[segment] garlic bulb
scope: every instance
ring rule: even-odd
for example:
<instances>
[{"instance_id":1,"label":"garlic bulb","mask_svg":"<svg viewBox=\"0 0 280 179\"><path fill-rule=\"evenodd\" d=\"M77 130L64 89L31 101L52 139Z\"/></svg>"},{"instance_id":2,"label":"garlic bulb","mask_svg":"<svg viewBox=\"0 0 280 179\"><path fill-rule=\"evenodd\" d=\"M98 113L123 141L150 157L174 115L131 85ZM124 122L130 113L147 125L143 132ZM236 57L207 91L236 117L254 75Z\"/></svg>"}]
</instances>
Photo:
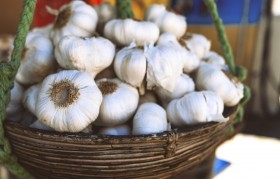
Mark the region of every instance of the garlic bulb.
<instances>
[{"instance_id":1,"label":"garlic bulb","mask_svg":"<svg viewBox=\"0 0 280 179\"><path fill-rule=\"evenodd\" d=\"M135 42L137 46L143 46L143 45L156 42L159 36L159 29L155 24L151 22L141 21L137 21L130 19L123 19L125 20L117 19L113 19L106 24L104 30L104 36L112 41L117 45L126 46L132 43L133 42Z\"/></svg>"},{"instance_id":2,"label":"garlic bulb","mask_svg":"<svg viewBox=\"0 0 280 179\"><path fill-rule=\"evenodd\" d=\"M211 43L206 37L200 34L191 33L187 33L179 40L181 44L181 45L185 46L189 50L197 55L199 59L201 59L210 51Z\"/></svg>"},{"instance_id":3,"label":"garlic bulb","mask_svg":"<svg viewBox=\"0 0 280 179\"><path fill-rule=\"evenodd\" d=\"M223 100L225 105L228 106L233 106L237 104L243 97L243 91L244 87L242 83L237 80L237 78L233 77L231 79L222 71L217 67L212 65L206 64L202 64L198 69L195 82L199 90L209 90L214 92L220 96Z\"/></svg>"},{"instance_id":4,"label":"garlic bulb","mask_svg":"<svg viewBox=\"0 0 280 179\"><path fill-rule=\"evenodd\" d=\"M135 87L139 88L143 85L146 72L147 64L144 50L135 47L135 46L131 45L131 46L121 49L116 55L114 63L114 69L118 78L126 82Z\"/></svg>"},{"instance_id":5,"label":"garlic bulb","mask_svg":"<svg viewBox=\"0 0 280 179\"><path fill-rule=\"evenodd\" d=\"M36 107L36 113L39 120L44 124L52 128L57 131L64 132L79 132L86 128L89 124L96 120L99 113L100 106L102 101L102 95L91 76L87 73L73 70L67 71L62 71L58 73L51 75L44 79L38 97Z\"/></svg>"},{"instance_id":6,"label":"garlic bulb","mask_svg":"<svg viewBox=\"0 0 280 179\"><path fill-rule=\"evenodd\" d=\"M172 12L168 12L165 7L164 5L155 4L150 6L149 6L145 13L145 20L155 22L153 23L157 24L160 29L161 32L169 32L175 35L177 38L178 39L184 35L187 29L187 25L185 17L181 15L178 15Z\"/></svg>"},{"instance_id":7,"label":"garlic bulb","mask_svg":"<svg viewBox=\"0 0 280 179\"><path fill-rule=\"evenodd\" d=\"M62 37L66 36L71 35L79 37L89 37L94 34L97 25L98 17L96 12L93 7L89 6L85 2L81 1L72 1L72 2L61 7L55 21L54 26L51 32L51 37L53 41L54 45L58 43Z\"/></svg>"},{"instance_id":8,"label":"garlic bulb","mask_svg":"<svg viewBox=\"0 0 280 179\"><path fill-rule=\"evenodd\" d=\"M4 60L10 60L11 58L11 54L13 49L13 45L14 37L12 35L4 34L5 35L0 35L0 62Z\"/></svg>"},{"instance_id":9,"label":"garlic bulb","mask_svg":"<svg viewBox=\"0 0 280 179\"><path fill-rule=\"evenodd\" d=\"M22 102L25 108L29 110L32 114L36 115L36 105L39 92L41 88L41 83L40 83L36 85L34 85L30 87L25 91L23 95L23 99Z\"/></svg>"},{"instance_id":10,"label":"garlic bulb","mask_svg":"<svg viewBox=\"0 0 280 179\"><path fill-rule=\"evenodd\" d=\"M152 89L156 87L160 87L167 90L171 92L174 90L176 83L177 80L183 72L184 61L182 59L182 51L177 46L170 44L160 44L160 45L153 47L149 47L147 54L147 63L148 61L147 70L147 87L148 89Z\"/></svg>"},{"instance_id":11,"label":"garlic bulb","mask_svg":"<svg viewBox=\"0 0 280 179\"><path fill-rule=\"evenodd\" d=\"M50 38L50 34L52 29L53 29L53 24L50 24L43 27L35 28L33 28L30 32L33 34L43 35L45 37Z\"/></svg>"},{"instance_id":12,"label":"garlic bulb","mask_svg":"<svg viewBox=\"0 0 280 179\"><path fill-rule=\"evenodd\" d=\"M139 95L137 89L125 83L124 83L117 79L101 79L97 81L97 84L103 95L103 100L100 109L100 113L97 120L96 120L94 124L98 126L102 126L109 127L119 125L124 123L130 119L136 110L138 105L139 97Z\"/></svg>"},{"instance_id":13,"label":"garlic bulb","mask_svg":"<svg viewBox=\"0 0 280 179\"><path fill-rule=\"evenodd\" d=\"M175 45L180 46L180 44L177 39L175 35L169 32L165 32L161 34L157 42L157 45L169 43L171 43Z\"/></svg>"},{"instance_id":14,"label":"garlic bulb","mask_svg":"<svg viewBox=\"0 0 280 179\"><path fill-rule=\"evenodd\" d=\"M30 32L27 37L26 42L25 48L22 55L22 59L21 64L16 75L16 80L20 83L24 85L31 85L40 82L48 75L52 73L56 70L57 66L57 64L54 58L53 53L53 48L52 43L49 38L46 37L37 33L34 33Z\"/></svg>"},{"instance_id":15,"label":"garlic bulb","mask_svg":"<svg viewBox=\"0 0 280 179\"><path fill-rule=\"evenodd\" d=\"M222 115L224 107L222 99L217 95L213 92L209 91L203 91L201 92L192 92L187 94L179 99L172 100L168 105L167 110L167 115L170 122L177 127L185 125L189 125L201 123L214 121L219 122L223 122L227 120Z\"/></svg>"},{"instance_id":16,"label":"garlic bulb","mask_svg":"<svg viewBox=\"0 0 280 179\"><path fill-rule=\"evenodd\" d=\"M214 65L221 68L221 69L225 69L226 64L225 63L225 59L221 56L215 52L213 51L208 52L203 58L202 61L212 65Z\"/></svg>"},{"instance_id":17,"label":"garlic bulb","mask_svg":"<svg viewBox=\"0 0 280 179\"><path fill-rule=\"evenodd\" d=\"M186 94L187 93L191 92L195 90L195 86L194 82L188 75L184 74L182 74L178 79L176 82L176 84L174 90L171 92L168 91L160 87L156 89L156 93L159 97L160 98L162 103L163 103L163 106L167 106L168 103L173 99L180 98Z\"/></svg>"},{"instance_id":18,"label":"garlic bulb","mask_svg":"<svg viewBox=\"0 0 280 179\"><path fill-rule=\"evenodd\" d=\"M21 100L22 102L24 88L15 81L14 82L14 86L11 91L11 97L10 102L9 102L7 107L6 110L7 119L11 121L19 121L21 117L22 107Z\"/></svg>"},{"instance_id":19,"label":"garlic bulb","mask_svg":"<svg viewBox=\"0 0 280 179\"><path fill-rule=\"evenodd\" d=\"M129 126L124 124L123 125L115 126L111 127L103 128L99 131L99 134L106 135L129 135L131 134L131 130Z\"/></svg>"},{"instance_id":20,"label":"garlic bulb","mask_svg":"<svg viewBox=\"0 0 280 179\"><path fill-rule=\"evenodd\" d=\"M174 46L177 46L177 49L180 53L180 60L183 60L184 62L184 66L183 71L188 74L192 72L198 68L200 60L199 60L198 56L194 53L189 51L182 47L178 40L177 41L176 36L170 33L166 32L166 33L161 34L158 40L157 45L161 45L170 44Z\"/></svg>"},{"instance_id":21,"label":"garlic bulb","mask_svg":"<svg viewBox=\"0 0 280 179\"><path fill-rule=\"evenodd\" d=\"M133 135L148 134L159 133L165 131L167 131L168 127L167 120L166 111L160 106L154 103L145 103L141 105L140 105L133 119L133 129L132 131Z\"/></svg>"},{"instance_id":22,"label":"garlic bulb","mask_svg":"<svg viewBox=\"0 0 280 179\"><path fill-rule=\"evenodd\" d=\"M145 94L140 96L139 102L138 106L144 103L158 103L158 100L156 94L155 95L154 91L147 90L146 92L145 90Z\"/></svg>"},{"instance_id":23,"label":"garlic bulb","mask_svg":"<svg viewBox=\"0 0 280 179\"><path fill-rule=\"evenodd\" d=\"M106 39L101 37L81 38L73 36L67 36L62 38L58 45L55 49L55 54L57 61L61 67L67 69L83 71L90 73L94 77L100 72L109 66L113 61L115 53L115 47L113 43Z\"/></svg>"},{"instance_id":24,"label":"garlic bulb","mask_svg":"<svg viewBox=\"0 0 280 179\"><path fill-rule=\"evenodd\" d=\"M109 21L116 18L117 16L117 14L116 7L111 5L110 3L106 2L105 2L100 5L96 6L94 6L95 11L96 10L98 17L97 31L102 34L103 33L105 24Z\"/></svg>"}]
</instances>

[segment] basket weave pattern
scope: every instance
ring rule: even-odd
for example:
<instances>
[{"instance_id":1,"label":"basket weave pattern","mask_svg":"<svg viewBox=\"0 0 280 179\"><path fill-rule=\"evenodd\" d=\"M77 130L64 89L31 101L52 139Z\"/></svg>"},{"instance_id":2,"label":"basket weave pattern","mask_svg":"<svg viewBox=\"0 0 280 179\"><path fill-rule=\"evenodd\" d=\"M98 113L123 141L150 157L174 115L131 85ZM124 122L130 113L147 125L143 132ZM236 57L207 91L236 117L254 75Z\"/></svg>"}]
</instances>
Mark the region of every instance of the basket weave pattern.
<instances>
[{"instance_id":1,"label":"basket weave pattern","mask_svg":"<svg viewBox=\"0 0 280 179\"><path fill-rule=\"evenodd\" d=\"M237 113L233 113L230 117L229 121L225 123L209 123L188 128L183 131L175 130L153 135L131 136L106 136L83 134L74 134L56 133L25 128L15 123L10 122L5 125L13 150L22 165L31 173L36 177L41 178L72 178L167 178L174 175L191 168L198 164L206 158L213 152L223 139L226 131Z\"/></svg>"}]
</instances>

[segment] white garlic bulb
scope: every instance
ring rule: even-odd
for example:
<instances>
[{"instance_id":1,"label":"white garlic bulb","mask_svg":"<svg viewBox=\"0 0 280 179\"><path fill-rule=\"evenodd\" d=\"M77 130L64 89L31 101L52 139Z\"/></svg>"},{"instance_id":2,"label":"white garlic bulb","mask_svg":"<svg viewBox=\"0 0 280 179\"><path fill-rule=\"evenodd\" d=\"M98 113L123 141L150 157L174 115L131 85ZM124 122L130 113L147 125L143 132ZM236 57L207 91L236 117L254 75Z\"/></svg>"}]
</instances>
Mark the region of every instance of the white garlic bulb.
<instances>
[{"instance_id":1,"label":"white garlic bulb","mask_svg":"<svg viewBox=\"0 0 280 179\"><path fill-rule=\"evenodd\" d=\"M185 17L181 15L178 15L172 12L167 11L164 5L155 4L150 6L149 6L145 13L145 20L155 22L153 23L157 24L160 29L161 32L169 32L175 35L177 39L178 39L184 35L187 29L187 25Z\"/></svg>"},{"instance_id":2,"label":"white garlic bulb","mask_svg":"<svg viewBox=\"0 0 280 179\"><path fill-rule=\"evenodd\" d=\"M188 75L184 74L182 74L178 79L176 82L176 84L174 90L171 92L168 91L160 87L156 89L156 93L159 97L160 98L162 103L163 103L163 106L167 106L168 103L173 99L181 98L183 96L187 93L191 92L195 90L195 86L194 82Z\"/></svg>"},{"instance_id":3,"label":"white garlic bulb","mask_svg":"<svg viewBox=\"0 0 280 179\"><path fill-rule=\"evenodd\" d=\"M192 72L198 68L200 60L196 54L190 51L189 51L182 47L178 40L177 40L175 35L167 32L161 34L158 40L157 45L172 44L173 46L177 46L177 50L179 51L181 55L179 56L181 61L182 59L184 62L184 66L183 71L188 74ZM177 60L179 60L178 57Z\"/></svg>"},{"instance_id":4,"label":"white garlic bulb","mask_svg":"<svg viewBox=\"0 0 280 179\"><path fill-rule=\"evenodd\" d=\"M99 132L99 134L106 135L129 135L131 134L131 130L129 126L125 124L117 126L110 127L104 128L102 128Z\"/></svg>"},{"instance_id":5,"label":"white garlic bulb","mask_svg":"<svg viewBox=\"0 0 280 179\"><path fill-rule=\"evenodd\" d=\"M39 92L41 88L41 83L34 85L30 87L25 91L23 95L23 99L22 102L25 108L29 110L32 114L36 115L36 105L38 97Z\"/></svg>"},{"instance_id":6,"label":"white garlic bulb","mask_svg":"<svg viewBox=\"0 0 280 179\"><path fill-rule=\"evenodd\" d=\"M50 38L50 34L52 29L53 29L53 24L50 24L43 27L35 28L34 28L30 31L32 34L36 34L46 36L44 37Z\"/></svg>"},{"instance_id":7,"label":"white garlic bulb","mask_svg":"<svg viewBox=\"0 0 280 179\"><path fill-rule=\"evenodd\" d=\"M79 37L89 37L94 34L97 25L98 17L96 12L93 7L89 6L85 2L81 1L72 1L72 2L63 6L59 9L59 12L55 22L51 33L51 37L55 45L59 42L62 37L66 36L71 35Z\"/></svg>"},{"instance_id":8,"label":"white garlic bulb","mask_svg":"<svg viewBox=\"0 0 280 179\"><path fill-rule=\"evenodd\" d=\"M183 60L184 60L184 67L183 69L184 73L190 74L191 73L196 70L197 70L198 66L199 68L200 61L197 55L194 53L186 50L184 53L185 53Z\"/></svg>"},{"instance_id":9,"label":"white garlic bulb","mask_svg":"<svg viewBox=\"0 0 280 179\"><path fill-rule=\"evenodd\" d=\"M4 60L9 60L11 59L11 55L13 48L13 44L14 38L13 36L8 34L3 34L5 35L0 35L0 62Z\"/></svg>"},{"instance_id":10,"label":"white garlic bulb","mask_svg":"<svg viewBox=\"0 0 280 179\"><path fill-rule=\"evenodd\" d=\"M133 42L135 42L137 46L142 46L146 44L155 43L157 40L159 36L159 29L155 24L151 22L141 21L137 21L130 19L123 19L125 20L118 19L114 19L106 23L104 30L104 36L114 42L115 44L123 46L127 46L131 44Z\"/></svg>"},{"instance_id":11,"label":"white garlic bulb","mask_svg":"<svg viewBox=\"0 0 280 179\"><path fill-rule=\"evenodd\" d=\"M221 68L221 69L225 69L226 63L225 64L225 59L221 56L215 52L213 51L208 52L203 58L202 61L212 65L214 65Z\"/></svg>"},{"instance_id":12,"label":"white garlic bulb","mask_svg":"<svg viewBox=\"0 0 280 179\"><path fill-rule=\"evenodd\" d=\"M224 107L222 99L218 95L213 92L209 91L204 91L200 92L192 92L187 94L179 99L172 100L168 105L167 110L167 115L170 122L177 127L185 125L189 125L201 123L214 121L219 122L223 122L229 120L224 118L222 114Z\"/></svg>"},{"instance_id":13,"label":"white garlic bulb","mask_svg":"<svg viewBox=\"0 0 280 179\"><path fill-rule=\"evenodd\" d=\"M19 121L21 117L21 113L23 109L22 110L22 105L21 100L22 102L23 94L24 90L22 86L15 81L14 82L14 86L11 91L11 98L6 109L6 111L7 119L11 121Z\"/></svg>"},{"instance_id":14,"label":"white garlic bulb","mask_svg":"<svg viewBox=\"0 0 280 179\"><path fill-rule=\"evenodd\" d=\"M52 43L49 38L46 37L37 33L30 32L27 36L25 48L22 55L22 59L21 64L16 75L16 80L20 83L24 85L31 85L40 82L48 75L52 73L56 70L57 66L57 64L54 58L53 53L53 48Z\"/></svg>"},{"instance_id":15,"label":"white garlic bulb","mask_svg":"<svg viewBox=\"0 0 280 179\"><path fill-rule=\"evenodd\" d=\"M181 45L185 46L186 48L197 55L199 59L202 59L210 50L211 46L211 42L204 36L200 34L190 33L186 33L180 40Z\"/></svg>"},{"instance_id":16,"label":"white garlic bulb","mask_svg":"<svg viewBox=\"0 0 280 179\"><path fill-rule=\"evenodd\" d=\"M94 6L95 11L96 10L98 17L97 31L100 33L103 33L105 24L109 21L116 18L117 16L117 14L116 7L111 5L110 3L106 2L103 3L97 6Z\"/></svg>"},{"instance_id":17,"label":"white garlic bulb","mask_svg":"<svg viewBox=\"0 0 280 179\"><path fill-rule=\"evenodd\" d=\"M100 113L97 120L96 120L94 124L100 126L105 126L107 127L119 125L124 123L130 119L136 110L138 105L139 97L139 95L137 89L117 79L101 79L97 81L97 84L103 95L103 100L100 109Z\"/></svg>"},{"instance_id":18,"label":"white garlic bulb","mask_svg":"<svg viewBox=\"0 0 280 179\"><path fill-rule=\"evenodd\" d=\"M166 111L160 106L154 103L145 103L141 105L140 105L133 119L133 129L132 131L133 135L148 134L158 133L162 132L167 131L168 127L167 120Z\"/></svg>"},{"instance_id":19,"label":"white garlic bulb","mask_svg":"<svg viewBox=\"0 0 280 179\"><path fill-rule=\"evenodd\" d=\"M102 95L100 91L91 76L87 73L73 70L67 71L62 71L58 73L51 75L44 79L38 97L36 107L36 113L39 120L44 124L58 131L63 132L79 132L86 128L89 124L96 120L99 113L100 106L102 101Z\"/></svg>"},{"instance_id":20,"label":"white garlic bulb","mask_svg":"<svg viewBox=\"0 0 280 179\"><path fill-rule=\"evenodd\" d=\"M140 96L139 103L139 105L138 106L144 103L158 103L158 100L156 94L155 95L154 91L147 90L146 92L145 90L145 94Z\"/></svg>"},{"instance_id":21,"label":"white garlic bulb","mask_svg":"<svg viewBox=\"0 0 280 179\"><path fill-rule=\"evenodd\" d=\"M221 70L217 67L212 65L206 64L201 64L197 72L195 81L198 89L203 90L209 90L214 92L220 96L223 100L225 105L228 106L232 106L237 105L244 95L243 94L244 85L236 78L235 77L231 77L231 79Z\"/></svg>"},{"instance_id":22,"label":"white garlic bulb","mask_svg":"<svg viewBox=\"0 0 280 179\"><path fill-rule=\"evenodd\" d=\"M116 55L114 63L114 69L116 74L118 78L126 82L135 87L136 87L140 88L143 84L144 82L144 78L146 74L146 70L147 66L146 58L144 50L139 48L135 48L137 47L132 45L131 46L121 49Z\"/></svg>"},{"instance_id":23,"label":"white garlic bulb","mask_svg":"<svg viewBox=\"0 0 280 179\"><path fill-rule=\"evenodd\" d=\"M157 42L157 45L162 44L170 43L176 45L180 46L180 44L177 39L175 35L169 32L165 32L161 34Z\"/></svg>"},{"instance_id":24,"label":"white garlic bulb","mask_svg":"<svg viewBox=\"0 0 280 179\"><path fill-rule=\"evenodd\" d=\"M173 91L175 87L177 80L183 72L184 61L182 59L182 52L179 47L171 44L160 44L160 45L153 47L149 47L147 54L147 63L148 61L147 70L147 89L152 89L156 87L160 87L169 91Z\"/></svg>"},{"instance_id":25,"label":"white garlic bulb","mask_svg":"<svg viewBox=\"0 0 280 179\"><path fill-rule=\"evenodd\" d=\"M55 56L60 66L66 69L76 70L83 71L90 73L94 77L100 72L109 66L113 61L115 53L115 45L107 39L100 37L83 38L72 36L67 36L62 38L58 45L55 49Z\"/></svg>"}]
</instances>

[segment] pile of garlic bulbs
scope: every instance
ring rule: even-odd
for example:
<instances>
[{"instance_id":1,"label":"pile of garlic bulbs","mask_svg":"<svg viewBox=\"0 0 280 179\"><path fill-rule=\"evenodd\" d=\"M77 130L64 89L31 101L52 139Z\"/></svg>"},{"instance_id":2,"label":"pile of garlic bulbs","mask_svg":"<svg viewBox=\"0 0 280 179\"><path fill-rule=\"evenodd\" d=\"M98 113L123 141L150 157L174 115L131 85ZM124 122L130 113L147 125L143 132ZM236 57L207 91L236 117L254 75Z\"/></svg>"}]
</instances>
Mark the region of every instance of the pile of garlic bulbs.
<instances>
[{"instance_id":1,"label":"pile of garlic bulbs","mask_svg":"<svg viewBox=\"0 0 280 179\"><path fill-rule=\"evenodd\" d=\"M57 16L54 23L42 28L36 28L28 33L20 67L17 73L10 103L7 109L7 119L19 122L32 128L62 132L80 132L110 135L127 135L152 134L199 123L212 122L224 122L229 119L223 116L224 107L237 105L243 97L243 85L228 72L223 57L210 50L211 44L207 38L199 34L192 34L187 32L187 24L184 17L169 11L162 5L152 5L146 11L144 21L137 21L133 19L116 19L116 8L108 4L103 4L97 7L92 7L81 1L73 1L57 10L48 10Z\"/></svg>"}]
</instances>

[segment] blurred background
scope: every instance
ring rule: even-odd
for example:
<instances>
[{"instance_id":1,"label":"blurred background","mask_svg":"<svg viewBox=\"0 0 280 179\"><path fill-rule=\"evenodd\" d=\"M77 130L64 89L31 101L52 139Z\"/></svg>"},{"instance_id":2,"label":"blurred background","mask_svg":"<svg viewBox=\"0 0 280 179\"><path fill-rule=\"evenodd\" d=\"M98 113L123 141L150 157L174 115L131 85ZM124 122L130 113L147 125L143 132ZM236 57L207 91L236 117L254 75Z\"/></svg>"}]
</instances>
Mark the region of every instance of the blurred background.
<instances>
[{"instance_id":1,"label":"blurred background","mask_svg":"<svg viewBox=\"0 0 280 179\"><path fill-rule=\"evenodd\" d=\"M252 88L252 98L246 107L244 120L235 131L239 133L232 139L224 143L217 151L217 157L222 158L228 163L228 169L224 169L221 174L216 174L216 178L263 178L260 176L270 176L264 178L280 178L280 174L274 173L278 171L274 166L280 166L280 158L275 157L280 155L279 145L280 132L280 48L280 5L280 0L216 0L219 12L223 20L228 38L232 47L237 65L245 66L248 70L248 76L246 83ZM201 0L132 0L136 19L142 19L144 10L147 6L153 3L161 3L166 5L176 12L185 15L188 23L188 31L202 34L211 40L213 50L221 54L220 46L217 40L216 32L206 8ZM0 0L0 34L15 34L22 7L22 0ZM38 0L37 8L34 19L33 27L46 25L54 19L53 15L48 14L45 8L46 3L53 8L58 8L63 4L71 0ZM6 179L7 173L3 167L0 171L0 179ZM231 175L238 172L242 165L243 171L249 175ZM95 4L99 4L103 0L87 0L88 3ZM106 0L114 5L115 0ZM275 163L266 164L271 160ZM239 162L237 166L233 164Z\"/></svg>"}]
</instances>

